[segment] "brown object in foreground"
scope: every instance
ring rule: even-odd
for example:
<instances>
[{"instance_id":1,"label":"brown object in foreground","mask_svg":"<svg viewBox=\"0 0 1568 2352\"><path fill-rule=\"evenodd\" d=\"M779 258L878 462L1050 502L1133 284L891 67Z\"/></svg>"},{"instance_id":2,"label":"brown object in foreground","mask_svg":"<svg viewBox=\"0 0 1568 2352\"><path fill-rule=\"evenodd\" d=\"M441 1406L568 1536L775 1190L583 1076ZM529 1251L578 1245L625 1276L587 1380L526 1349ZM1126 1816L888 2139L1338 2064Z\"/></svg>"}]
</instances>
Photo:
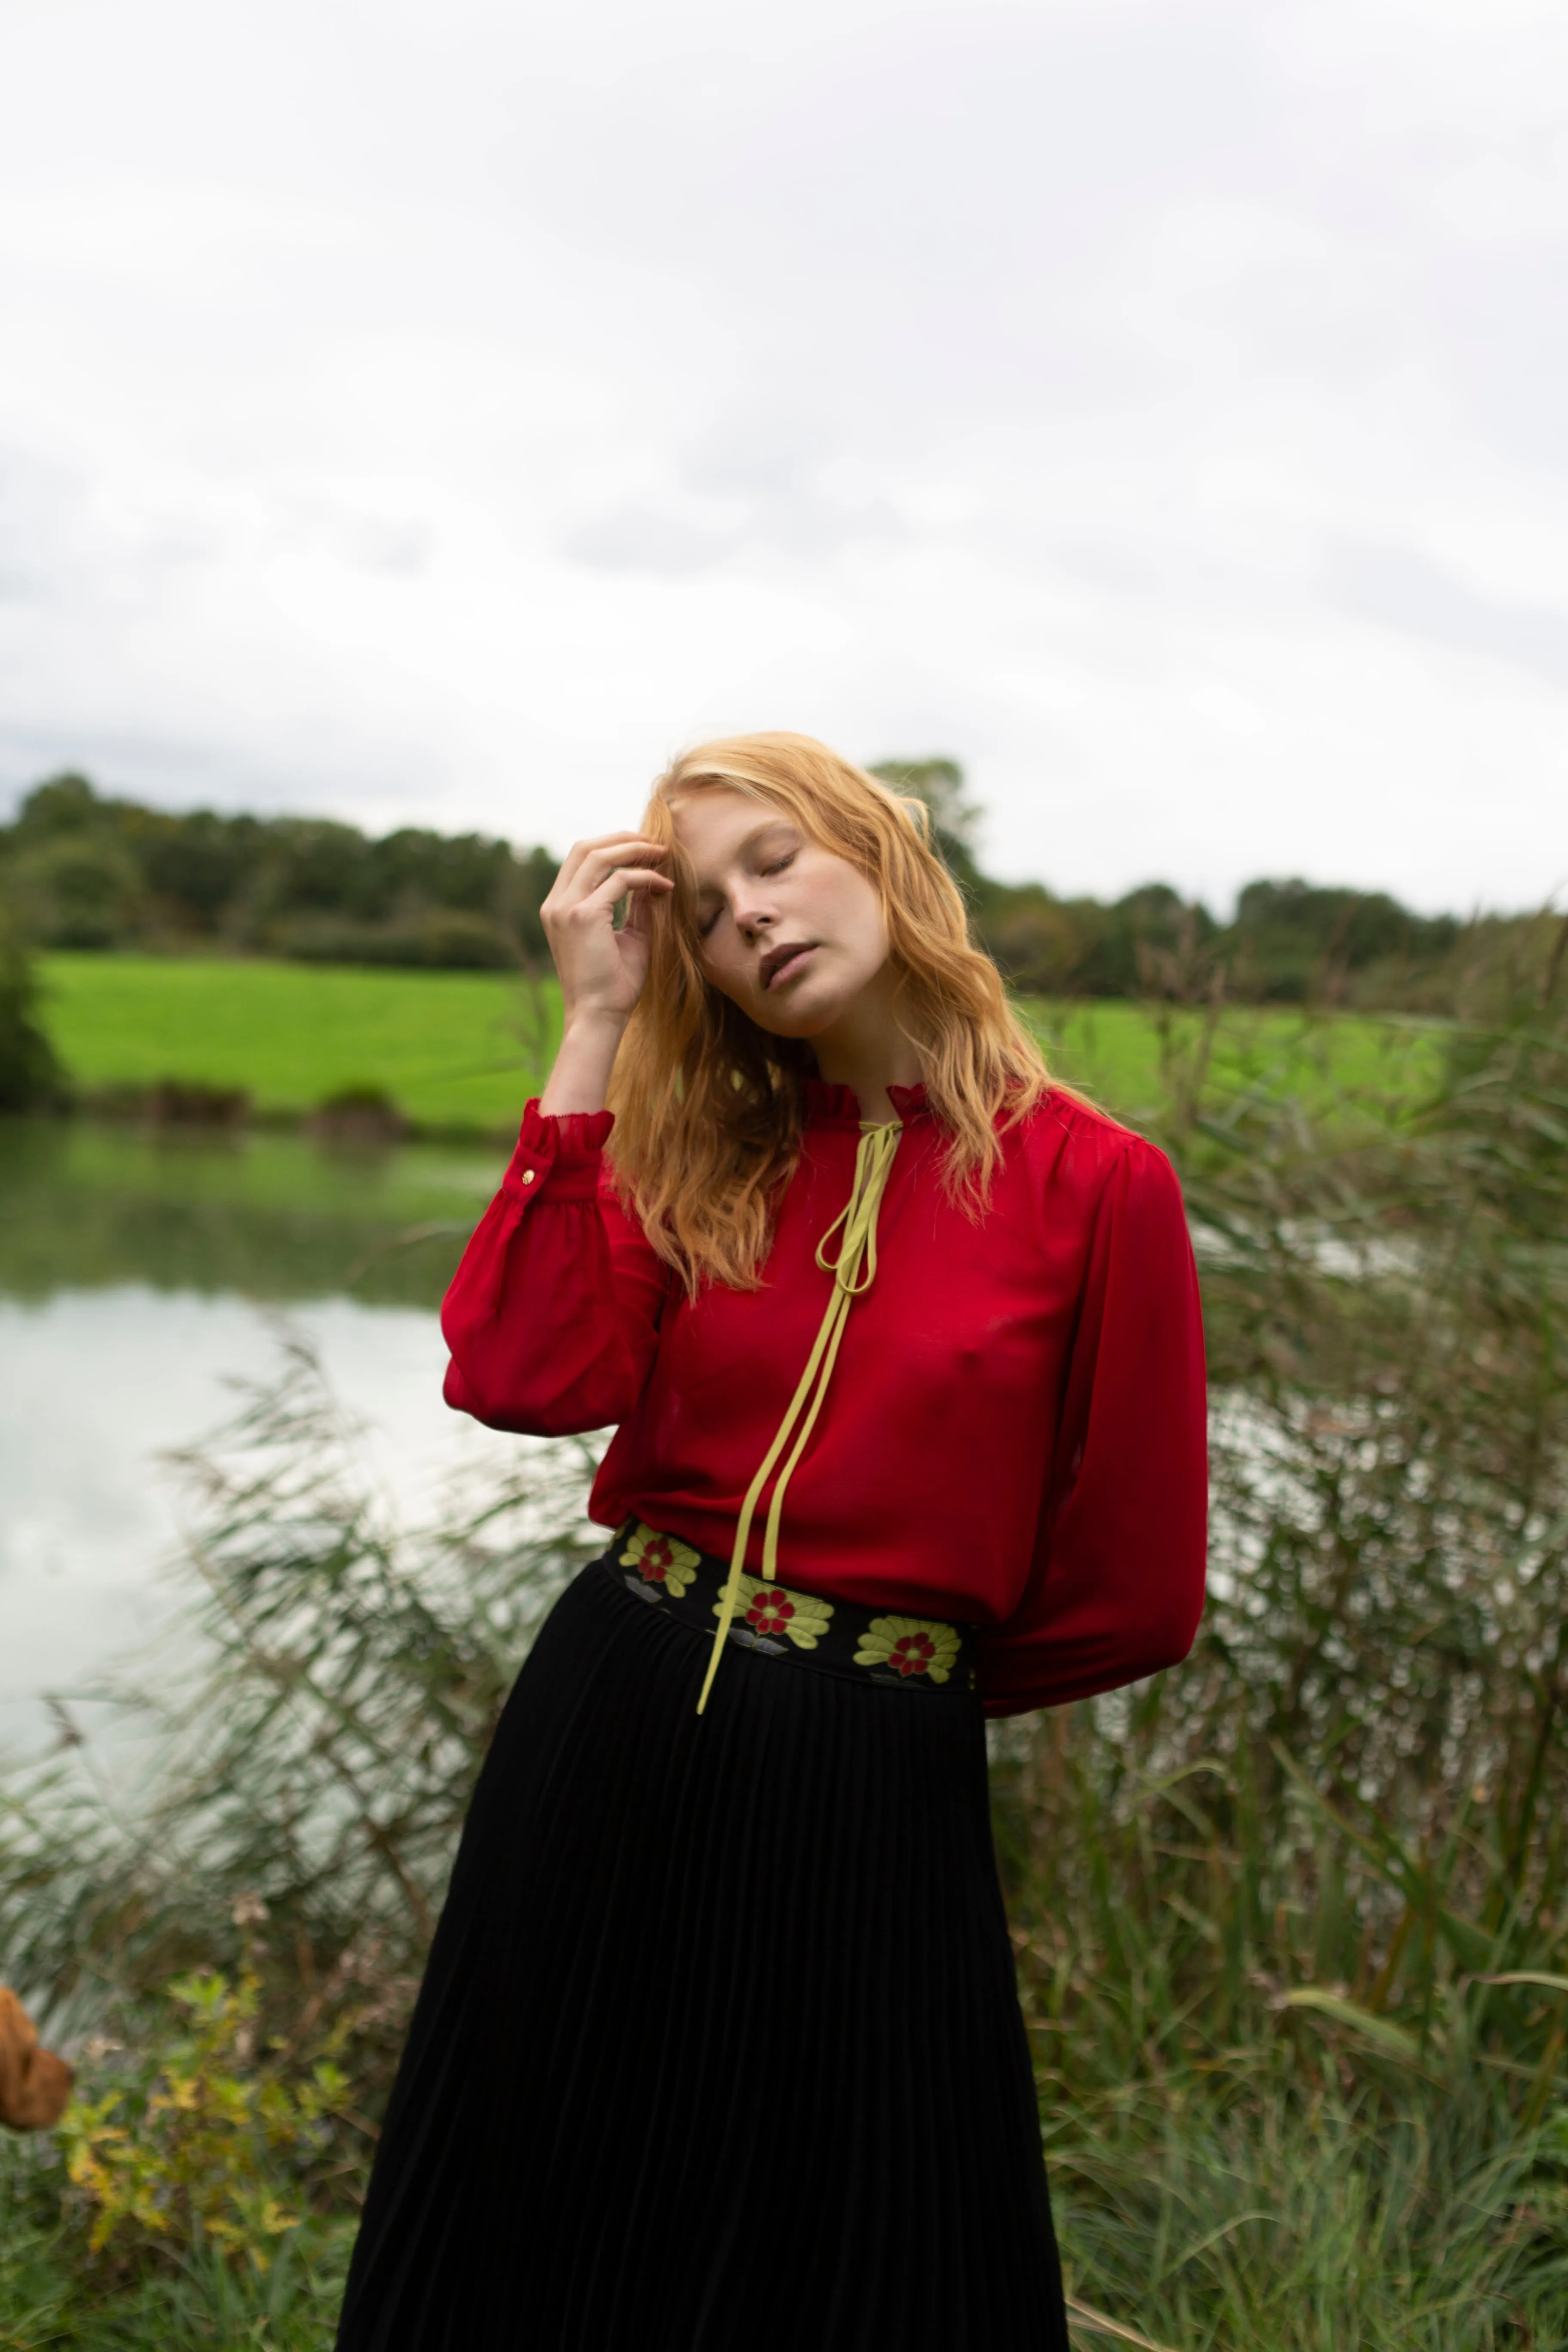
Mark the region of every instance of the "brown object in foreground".
<instances>
[{"instance_id":1,"label":"brown object in foreground","mask_svg":"<svg viewBox=\"0 0 1568 2352\"><path fill-rule=\"evenodd\" d=\"M66 2106L74 2080L74 2071L63 2059L41 2047L35 2028L14 1992L0 1986L0 2123L24 2131L55 2125Z\"/></svg>"}]
</instances>

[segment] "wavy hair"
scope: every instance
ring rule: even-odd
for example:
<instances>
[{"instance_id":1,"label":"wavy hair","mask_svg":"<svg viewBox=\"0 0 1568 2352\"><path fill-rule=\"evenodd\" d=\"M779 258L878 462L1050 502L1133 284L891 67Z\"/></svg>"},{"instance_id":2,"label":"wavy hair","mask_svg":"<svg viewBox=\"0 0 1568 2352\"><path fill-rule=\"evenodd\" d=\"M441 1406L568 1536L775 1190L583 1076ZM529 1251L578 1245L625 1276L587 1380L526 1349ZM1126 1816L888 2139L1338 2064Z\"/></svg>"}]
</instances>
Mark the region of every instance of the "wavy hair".
<instances>
[{"instance_id":1,"label":"wavy hair","mask_svg":"<svg viewBox=\"0 0 1568 2352\"><path fill-rule=\"evenodd\" d=\"M1051 1083L1040 1050L1012 1008L994 963L971 942L963 898L931 844L929 814L808 736L771 731L715 740L681 755L655 783L641 831L669 846L674 889L648 904L649 973L618 1053L609 1102L616 1117L610 1150L618 1185L657 1249L695 1293L705 1276L752 1288L771 1241L773 1201L798 1160L802 1128L801 1079L816 1069L809 1042L763 1032L705 976L699 950L694 876L675 833L677 800L716 786L739 791L786 813L805 835L855 866L879 890L905 1032L920 1053L929 1104L947 1136L943 1183L975 1215L983 1213L1002 1149L998 1131L1026 1115Z\"/></svg>"}]
</instances>

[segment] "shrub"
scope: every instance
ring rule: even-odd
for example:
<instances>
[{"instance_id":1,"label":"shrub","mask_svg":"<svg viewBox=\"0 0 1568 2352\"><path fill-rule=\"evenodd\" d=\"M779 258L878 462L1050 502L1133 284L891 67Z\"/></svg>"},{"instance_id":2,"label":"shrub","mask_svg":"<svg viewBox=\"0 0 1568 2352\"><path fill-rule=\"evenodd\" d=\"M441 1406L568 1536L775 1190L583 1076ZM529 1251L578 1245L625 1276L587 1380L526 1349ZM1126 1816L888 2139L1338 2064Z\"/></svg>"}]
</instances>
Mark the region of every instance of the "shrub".
<instances>
[{"instance_id":1,"label":"shrub","mask_svg":"<svg viewBox=\"0 0 1568 2352\"><path fill-rule=\"evenodd\" d=\"M426 969L498 970L513 968L518 961L517 951L495 919L482 913L458 908L436 908L398 920L371 921L327 914L293 917L272 925L268 941L284 956L296 960Z\"/></svg>"},{"instance_id":2,"label":"shrub","mask_svg":"<svg viewBox=\"0 0 1568 2352\"><path fill-rule=\"evenodd\" d=\"M53 1050L37 1020L38 988L32 965L20 937L0 911L0 1111L14 1112L48 1107L64 1097L64 1077Z\"/></svg>"},{"instance_id":3,"label":"shrub","mask_svg":"<svg viewBox=\"0 0 1568 2352\"><path fill-rule=\"evenodd\" d=\"M380 1146L395 1142L408 1134L409 1121L394 1098L383 1087L369 1082L341 1089L317 1105L307 1123L309 1130L324 1142L352 1146Z\"/></svg>"},{"instance_id":4,"label":"shrub","mask_svg":"<svg viewBox=\"0 0 1568 2352\"><path fill-rule=\"evenodd\" d=\"M12 862L12 884L41 943L54 949L100 950L116 945L133 931L142 906L140 876L128 852L118 842L89 834L64 833L23 851Z\"/></svg>"},{"instance_id":5,"label":"shrub","mask_svg":"<svg viewBox=\"0 0 1568 2352\"><path fill-rule=\"evenodd\" d=\"M206 2245L230 2263L267 2269L279 2243L303 2219L311 2174L319 2169L349 2092L345 2077L331 2054L320 2053L307 2074L286 2068L281 2043L264 2055L258 2048L259 1982L248 1973L234 1982L216 1972L194 1974L167 1987L166 2009L186 2029L140 2065L109 2081L97 2098L74 2100L58 2127L69 2178L87 2209L89 2252L128 2272Z\"/></svg>"}]
</instances>

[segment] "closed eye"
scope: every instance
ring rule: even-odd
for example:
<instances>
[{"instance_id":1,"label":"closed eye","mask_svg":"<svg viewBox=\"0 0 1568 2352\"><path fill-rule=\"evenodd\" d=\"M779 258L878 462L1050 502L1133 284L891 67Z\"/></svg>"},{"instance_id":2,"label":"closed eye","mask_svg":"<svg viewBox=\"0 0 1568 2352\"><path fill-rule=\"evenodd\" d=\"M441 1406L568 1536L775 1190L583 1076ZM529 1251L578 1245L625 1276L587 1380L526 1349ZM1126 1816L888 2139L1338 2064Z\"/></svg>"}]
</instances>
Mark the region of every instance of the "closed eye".
<instances>
[{"instance_id":1,"label":"closed eye","mask_svg":"<svg viewBox=\"0 0 1568 2352\"><path fill-rule=\"evenodd\" d=\"M798 850L793 848L761 866L756 870L764 877L773 876L786 870L795 861ZM712 932L724 908L721 905L713 908L708 915L700 920L697 929L699 942L705 941Z\"/></svg>"}]
</instances>

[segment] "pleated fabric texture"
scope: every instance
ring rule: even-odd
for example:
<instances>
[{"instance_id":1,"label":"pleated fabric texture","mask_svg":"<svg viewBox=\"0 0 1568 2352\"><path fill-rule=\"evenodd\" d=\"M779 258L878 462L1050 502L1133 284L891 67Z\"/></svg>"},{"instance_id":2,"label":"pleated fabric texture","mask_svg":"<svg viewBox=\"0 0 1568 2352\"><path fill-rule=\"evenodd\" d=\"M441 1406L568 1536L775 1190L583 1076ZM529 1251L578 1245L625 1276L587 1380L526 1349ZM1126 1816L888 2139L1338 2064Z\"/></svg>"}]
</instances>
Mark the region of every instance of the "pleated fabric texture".
<instances>
[{"instance_id":1,"label":"pleated fabric texture","mask_svg":"<svg viewBox=\"0 0 1568 2352\"><path fill-rule=\"evenodd\" d=\"M709 1643L693 1626L647 1605L601 1563L580 1574L549 1616L510 1698L479 1780L380 2142L341 2320L339 2352L1066 2352L1068 2338L1031 2077L988 1822L983 1716L972 1693L886 1688L727 1646L705 1716L695 1712Z\"/></svg>"}]
</instances>

